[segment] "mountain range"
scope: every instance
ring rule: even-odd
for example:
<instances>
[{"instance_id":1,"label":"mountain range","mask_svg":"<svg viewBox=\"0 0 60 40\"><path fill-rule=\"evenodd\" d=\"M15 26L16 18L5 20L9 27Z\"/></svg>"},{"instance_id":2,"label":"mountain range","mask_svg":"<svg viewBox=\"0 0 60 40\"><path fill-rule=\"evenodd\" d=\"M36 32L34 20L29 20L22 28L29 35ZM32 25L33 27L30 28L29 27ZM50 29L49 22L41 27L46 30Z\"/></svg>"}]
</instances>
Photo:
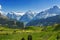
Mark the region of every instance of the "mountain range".
<instances>
[{"instance_id":1,"label":"mountain range","mask_svg":"<svg viewBox=\"0 0 60 40\"><path fill-rule=\"evenodd\" d=\"M0 26L4 26L2 27L6 26L10 28L21 28L21 25L23 28L23 23L14 19L10 19L10 18L0 13Z\"/></svg>"},{"instance_id":2,"label":"mountain range","mask_svg":"<svg viewBox=\"0 0 60 40\"><path fill-rule=\"evenodd\" d=\"M14 12L10 12L9 14L8 12L6 16L11 19L19 20L20 19L22 15L18 15L20 14Z\"/></svg>"},{"instance_id":3,"label":"mountain range","mask_svg":"<svg viewBox=\"0 0 60 40\"><path fill-rule=\"evenodd\" d=\"M28 11L22 16L21 17L19 21L26 23L27 23L31 20L32 20L35 15L34 12L33 12L30 10Z\"/></svg>"},{"instance_id":4,"label":"mountain range","mask_svg":"<svg viewBox=\"0 0 60 40\"><path fill-rule=\"evenodd\" d=\"M50 24L48 25L56 23L60 23L59 19L60 21L60 8L56 6L54 6L51 8L46 10L39 13L28 23L27 22L27 26L38 26L43 25L47 25Z\"/></svg>"},{"instance_id":5,"label":"mountain range","mask_svg":"<svg viewBox=\"0 0 60 40\"><path fill-rule=\"evenodd\" d=\"M47 25L51 25L56 23L60 23L59 19L60 21L60 8L59 7L55 5L55 6L52 7L44 11L42 11L38 13L33 12L30 10L26 12L22 15L21 16L22 12L20 15L16 15L19 13L15 12L11 12L7 13L6 17L10 18L9 19L9 20L13 20L11 19L16 20L18 20L16 21L22 22L27 26L38 26L42 25L46 26Z\"/></svg>"}]
</instances>

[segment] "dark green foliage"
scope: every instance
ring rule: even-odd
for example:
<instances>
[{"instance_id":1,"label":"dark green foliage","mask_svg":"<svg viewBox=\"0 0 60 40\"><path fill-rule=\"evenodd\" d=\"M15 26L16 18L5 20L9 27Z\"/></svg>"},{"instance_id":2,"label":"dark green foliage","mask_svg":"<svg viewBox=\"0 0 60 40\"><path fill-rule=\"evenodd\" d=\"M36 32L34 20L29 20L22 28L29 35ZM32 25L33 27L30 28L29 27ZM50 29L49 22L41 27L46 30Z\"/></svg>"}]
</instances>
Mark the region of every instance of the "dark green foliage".
<instances>
[{"instance_id":1,"label":"dark green foliage","mask_svg":"<svg viewBox=\"0 0 60 40\"><path fill-rule=\"evenodd\" d=\"M25 40L23 37L21 40Z\"/></svg>"},{"instance_id":2,"label":"dark green foliage","mask_svg":"<svg viewBox=\"0 0 60 40\"><path fill-rule=\"evenodd\" d=\"M57 26L53 26L55 27L54 30L55 31L60 31L60 24L55 25Z\"/></svg>"},{"instance_id":3,"label":"dark green foliage","mask_svg":"<svg viewBox=\"0 0 60 40\"><path fill-rule=\"evenodd\" d=\"M21 22L17 21L16 24L18 26L23 28L24 26L23 22Z\"/></svg>"},{"instance_id":4,"label":"dark green foliage","mask_svg":"<svg viewBox=\"0 0 60 40\"><path fill-rule=\"evenodd\" d=\"M28 40L32 40L32 35L28 35Z\"/></svg>"},{"instance_id":5,"label":"dark green foliage","mask_svg":"<svg viewBox=\"0 0 60 40\"><path fill-rule=\"evenodd\" d=\"M18 28L23 27L23 22L20 22L16 20L12 19L10 19L0 14L0 25L2 26L6 26L10 28Z\"/></svg>"}]
</instances>

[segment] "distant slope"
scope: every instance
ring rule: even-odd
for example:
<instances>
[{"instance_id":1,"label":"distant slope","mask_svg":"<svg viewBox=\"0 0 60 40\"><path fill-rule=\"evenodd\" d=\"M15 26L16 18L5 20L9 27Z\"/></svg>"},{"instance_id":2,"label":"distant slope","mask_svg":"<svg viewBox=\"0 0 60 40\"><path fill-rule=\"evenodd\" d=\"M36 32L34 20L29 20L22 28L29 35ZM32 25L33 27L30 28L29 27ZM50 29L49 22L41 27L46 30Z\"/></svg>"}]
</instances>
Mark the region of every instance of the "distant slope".
<instances>
[{"instance_id":1,"label":"distant slope","mask_svg":"<svg viewBox=\"0 0 60 40\"><path fill-rule=\"evenodd\" d=\"M30 20L29 24L28 22L26 26L38 26L41 25L39 26L46 25L51 25L55 23L60 23L59 19L60 21L60 8L57 6L53 6L53 7L46 10L39 13L31 20Z\"/></svg>"},{"instance_id":2,"label":"distant slope","mask_svg":"<svg viewBox=\"0 0 60 40\"><path fill-rule=\"evenodd\" d=\"M45 18L47 19L39 19L31 21L28 23L27 22L27 26L39 26L46 25L44 26L48 25L52 25L56 23L59 24L60 22L60 15L56 15L56 16Z\"/></svg>"},{"instance_id":3,"label":"distant slope","mask_svg":"<svg viewBox=\"0 0 60 40\"><path fill-rule=\"evenodd\" d=\"M33 20L45 18L54 16L59 15L60 15L60 8L57 6L53 6L53 7L46 10L38 13L33 19Z\"/></svg>"},{"instance_id":4,"label":"distant slope","mask_svg":"<svg viewBox=\"0 0 60 40\"><path fill-rule=\"evenodd\" d=\"M13 28L21 28L19 27L23 28L23 23L13 19L7 18L9 17L2 15L0 12L0 26L7 26Z\"/></svg>"},{"instance_id":5,"label":"distant slope","mask_svg":"<svg viewBox=\"0 0 60 40\"><path fill-rule=\"evenodd\" d=\"M12 12L10 14L9 12L6 16L11 19L18 20L20 19L22 15L18 15L18 13L14 14L16 13Z\"/></svg>"},{"instance_id":6,"label":"distant slope","mask_svg":"<svg viewBox=\"0 0 60 40\"><path fill-rule=\"evenodd\" d=\"M32 18L33 20L34 15L35 16L33 12L30 10L28 11L21 17L19 21L26 23L30 21Z\"/></svg>"}]
</instances>

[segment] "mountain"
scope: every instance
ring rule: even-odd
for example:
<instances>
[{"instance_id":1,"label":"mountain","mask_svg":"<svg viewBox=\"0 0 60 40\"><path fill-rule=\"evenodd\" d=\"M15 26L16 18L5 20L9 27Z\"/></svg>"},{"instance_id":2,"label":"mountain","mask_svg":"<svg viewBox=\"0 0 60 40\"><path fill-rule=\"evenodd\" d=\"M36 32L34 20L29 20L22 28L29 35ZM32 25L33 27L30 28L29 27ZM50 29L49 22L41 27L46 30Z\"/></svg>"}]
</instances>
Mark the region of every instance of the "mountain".
<instances>
[{"instance_id":1,"label":"mountain","mask_svg":"<svg viewBox=\"0 0 60 40\"><path fill-rule=\"evenodd\" d=\"M48 9L37 14L33 19L34 20L38 19L45 18L58 15L60 14L60 8L56 6L51 7L53 8Z\"/></svg>"},{"instance_id":2,"label":"mountain","mask_svg":"<svg viewBox=\"0 0 60 40\"><path fill-rule=\"evenodd\" d=\"M46 10L39 13L28 23L27 22L27 26L36 26L43 25L47 25L50 24L48 25L53 24L56 22L56 23L60 23L59 21L60 19L60 8L56 6L54 6L51 8Z\"/></svg>"},{"instance_id":3,"label":"mountain","mask_svg":"<svg viewBox=\"0 0 60 40\"><path fill-rule=\"evenodd\" d=\"M26 25L29 26L45 26L49 25L58 24L60 23L60 15L56 15L56 16L49 17L45 19L44 18L39 20L39 19L31 21Z\"/></svg>"},{"instance_id":4,"label":"mountain","mask_svg":"<svg viewBox=\"0 0 60 40\"><path fill-rule=\"evenodd\" d=\"M24 26L22 22L12 19L8 18L9 17L2 15L0 12L0 26L4 26L5 27L6 26L10 28L23 28L23 26Z\"/></svg>"},{"instance_id":5,"label":"mountain","mask_svg":"<svg viewBox=\"0 0 60 40\"><path fill-rule=\"evenodd\" d=\"M18 15L18 13L12 12L10 14L9 12L6 16L11 19L19 20L19 17L20 19L22 15Z\"/></svg>"},{"instance_id":6,"label":"mountain","mask_svg":"<svg viewBox=\"0 0 60 40\"><path fill-rule=\"evenodd\" d=\"M36 15L33 14L35 13L30 10L26 12L20 19L21 22L25 22L26 23L30 21L32 19L34 19L32 18Z\"/></svg>"},{"instance_id":7,"label":"mountain","mask_svg":"<svg viewBox=\"0 0 60 40\"><path fill-rule=\"evenodd\" d=\"M5 16L0 13L0 25L3 24L7 23L6 22L9 18Z\"/></svg>"},{"instance_id":8,"label":"mountain","mask_svg":"<svg viewBox=\"0 0 60 40\"><path fill-rule=\"evenodd\" d=\"M17 17L17 19L18 21L21 17L22 16L25 14L22 12L14 12Z\"/></svg>"}]
</instances>

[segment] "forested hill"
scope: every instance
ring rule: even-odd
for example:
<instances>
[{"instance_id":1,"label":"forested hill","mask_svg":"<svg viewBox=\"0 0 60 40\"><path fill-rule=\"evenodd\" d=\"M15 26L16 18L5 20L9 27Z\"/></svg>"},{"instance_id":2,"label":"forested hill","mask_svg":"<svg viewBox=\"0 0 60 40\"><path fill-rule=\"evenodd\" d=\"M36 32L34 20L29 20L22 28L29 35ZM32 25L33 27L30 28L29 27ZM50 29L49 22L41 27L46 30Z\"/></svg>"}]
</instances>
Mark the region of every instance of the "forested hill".
<instances>
[{"instance_id":1,"label":"forested hill","mask_svg":"<svg viewBox=\"0 0 60 40\"><path fill-rule=\"evenodd\" d=\"M3 26L7 26L13 28L18 28L23 27L23 23L13 19L9 19L9 18L5 16L0 13L0 25Z\"/></svg>"}]
</instances>

